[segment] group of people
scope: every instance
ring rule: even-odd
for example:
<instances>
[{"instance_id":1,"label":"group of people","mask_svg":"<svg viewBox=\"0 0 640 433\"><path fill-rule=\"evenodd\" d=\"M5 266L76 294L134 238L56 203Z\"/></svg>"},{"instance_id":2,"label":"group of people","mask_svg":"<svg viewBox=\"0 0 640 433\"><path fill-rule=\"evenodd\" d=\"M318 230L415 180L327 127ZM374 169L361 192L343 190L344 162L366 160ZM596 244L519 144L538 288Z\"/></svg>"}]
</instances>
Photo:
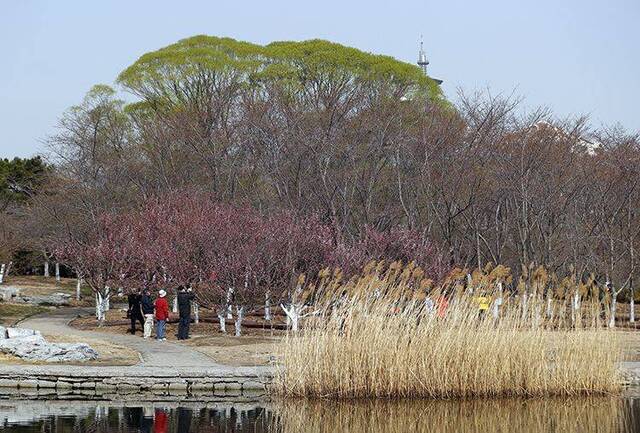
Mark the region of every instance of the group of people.
<instances>
[{"instance_id":1,"label":"group of people","mask_svg":"<svg viewBox=\"0 0 640 433\"><path fill-rule=\"evenodd\" d=\"M166 290L159 290L157 300L152 298L150 290L146 289L143 291L135 291L128 295L128 308L127 315L130 319L131 323L130 333L135 335L136 331L136 324L139 322L143 332L143 338L147 339L151 337L154 326L154 320L156 327L156 339L162 341L166 341L166 324L170 317L170 311L168 302L166 298L167 294ZM195 297L190 287L179 286L177 289L177 304L179 317L179 321L177 339L184 340L189 338L189 332L191 317L192 302Z\"/></svg>"}]
</instances>

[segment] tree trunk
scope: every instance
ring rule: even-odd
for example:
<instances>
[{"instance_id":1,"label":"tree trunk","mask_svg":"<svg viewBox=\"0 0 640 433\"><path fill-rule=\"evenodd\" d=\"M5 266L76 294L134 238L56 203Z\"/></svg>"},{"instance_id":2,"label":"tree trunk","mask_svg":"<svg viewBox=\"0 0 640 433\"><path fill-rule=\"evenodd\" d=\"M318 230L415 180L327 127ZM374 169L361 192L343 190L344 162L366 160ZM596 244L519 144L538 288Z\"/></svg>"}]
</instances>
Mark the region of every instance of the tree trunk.
<instances>
[{"instance_id":1,"label":"tree trunk","mask_svg":"<svg viewBox=\"0 0 640 433\"><path fill-rule=\"evenodd\" d=\"M49 262L46 260L45 259L44 266L44 276L45 278L49 278L50 277L49 266Z\"/></svg>"},{"instance_id":2,"label":"tree trunk","mask_svg":"<svg viewBox=\"0 0 640 433\"><path fill-rule=\"evenodd\" d=\"M522 319L523 321L526 319L527 313L527 303L528 299L526 291L522 293Z\"/></svg>"},{"instance_id":3,"label":"tree trunk","mask_svg":"<svg viewBox=\"0 0 640 433\"><path fill-rule=\"evenodd\" d=\"M270 293L268 290L265 294L265 308L264 317L265 321L270 321L272 320L271 313L271 306Z\"/></svg>"},{"instance_id":4,"label":"tree trunk","mask_svg":"<svg viewBox=\"0 0 640 433\"><path fill-rule=\"evenodd\" d=\"M6 266L4 263L0 265L0 284L2 284L4 280L4 278Z\"/></svg>"},{"instance_id":5,"label":"tree trunk","mask_svg":"<svg viewBox=\"0 0 640 433\"><path fill-rule=\"evenodd\" d=\"M630 307L630 316L629 320L631 324L635 322L635 291L632 284L631 284L630 289L630 303L629 301Z\"/></svg>"},{"instance_id":6,"label":"tree trunk","mask_svg":"<svg viewBox=\"0 0 640 433\"><path fill-rule=\"evenodd\" d=\"M553 314L552 299L551 295L548 294L547 300L547 304L546 313L548 319L552 319Z\"/></svg>"},{"instance_id":7,"label":"tree trunk","mask_svg":"<svg viewBox=\"0 0 640 433\"><path fill-rule=\"evenodd\" d=\"M178 302L177 295L173 298L172 307L172 311L173 313L177 313L178 311Z\"/></svg>"},{"instance_id":8,"label":"tree trunk","mask_svg":"<svg viewBox=\"0 0 640 433\"><path fill-rule=\"evenodd\" d=\"M60 273L60 266L58 262L56 262L55 265L55 275L56 281L58 284L61 280Z\"/></svg>"},{"instance_id":9,"label":"tree trunk","mask_svg":"<svg viewBox=\"0 0 640 433\"><path fill-rule=\"evenodd\" d=\"M226 299L226 303L227 319L233 319L232 308L232 304L231 304L233 299L234 289L230 286L227 291Z\"/></svg>"},{"instance_id":10,"label":"tree trunk","mask_svg":"<svg viewBox=\"0 0 640 433\"><path fill-rule=\"evenodd\" d=\"M534 305L534 322L533 324L535 328L539 328L541 326L542 322L542 312L543 308L540 302L535 302ZM538 298L536 295L536 300L538 300Z\"/></svg>"},{"instance_id":11,"label":"tree trunk","mask_svg":"<svg viewBox=\"0 0 640 433\"><path fill-rule=\"evenodd\" d=\"M503 301L503 289L502 284L500 281L498 284L498 295L493 305L493 314L494 320L498 320L499 318L500 306L502 305Z\"/></svg>"},{"instance_id":12,"label":"tree trunk","mask_svg":"<svg viewBox=\"0 0 640 433\"><path fill-rule=\"evenodd\" d=\"M96 317L101 326L105 322L106 316L107 307L109 300L109 296L108 292L103 296L99 291L96 295Z\"/></svg>"},{"instance_id":13,"label":"tree trunk","mask_svg":"<svg viewBox=\"0 0 640 433\"><path fill-rule=\"evenodd\" d=\"M105 313L110 310L110 301L111 291L110 287L106 287L105 289L104 306L104 311Z\"/></svg>"},{"instance_id":14,"label":"tree trunk","mask_svg":"<svg viewBox=\"0 0 640 433\"><path fill-rule=\"evenodd\" d=\"M235 331L235 336L240 338L241 334L241 326L243 318L244 311L244 307L242 307L236 306L236 310Z\"/></svg>"},{"instance_id":15,"label":"tree trunk","mask_svg":"<svg viewBox=\"0 0 640 433\"><path fill-rule=\"evenodd\" d=\"M615 325L615 321L617 306L617 293L613 292L613 289L612 291L611 303L610 310L610 315L608 327L611 328L615 328L616 324Z\"/></svg>"},{"instance_id":16,"label":"tree trunk","mask_svg":"<svg viewBox=\"0 0 640 433\"><path fill-rule=\"evenodd\" d=\"M578 290L578 288L576 288L574 295L574 299L573 306L575 321L575 326L580 326L581 324L581 316L580 312L581 308L581 299L580 294Z\"/></svg>"},{"instance_id":17,"label":"tree trunk","mask_svg":"<svg viewBox=\"0 0 640 433\"><path fill-rule=\"evenodd\" d=\"M288 324L290 325L290 329L294 332L297 332L299 329L299 322L301 311L302 313L303 305L291 304L288 309L281 304L281 308L282 308L286 315Z\"/></svg>"},{"instance_id":18,"label":"tree trunk","mask_svg":"<svg viewBox=\"0 0 640 433\"><path fill-rule=\"evenodd\" d=\"M223 314L219 314L217 315L219 322L220 332L224 333L228 332L226 330L226 320L224 312Z\"/></svg>"},{"instance_id":19,"label":"tree trunk","mask_svg":"<svg viewBox=\"0 0 640 433\"><path fill-rule=\"evenodd\" d=\"M76 300L80 300L81 298L81 294L82 278L79 276L78 275L76 286Z\"/></svg>"},{"instance_id":20,"label":"tree trunk","mask_svg":"<svg viewBox=\"0 0 640 433\"><path fill-rule=\"evenodd\" d=\"M199 306L197 302L194 302L193 304L194 320L194 324L198 324L199 322Z\"/></svg>"}]
</instances>

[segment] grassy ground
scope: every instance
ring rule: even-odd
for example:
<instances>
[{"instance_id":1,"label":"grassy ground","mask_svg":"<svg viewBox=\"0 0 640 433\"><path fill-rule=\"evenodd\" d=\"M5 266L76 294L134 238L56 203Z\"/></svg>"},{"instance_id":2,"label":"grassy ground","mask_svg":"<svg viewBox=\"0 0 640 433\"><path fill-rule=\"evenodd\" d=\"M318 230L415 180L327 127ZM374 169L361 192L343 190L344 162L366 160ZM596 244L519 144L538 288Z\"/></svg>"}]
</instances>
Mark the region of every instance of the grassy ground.
<instances>
[{"instance_id":1,"label":"grassy ground","mask_svg":"<svg viewBox=\"0 0 640 433\"><path fill-rule=\"evenodd\" d=\"M0 325L5 326L12 326L19 321L31 316L48 311L49 308L41 306L37 306L25 304L15 304L0 302Z\"/></svg>"},{"instance_id":2,"label":"grassy ground","mask_svg":"<svg viewBox=\"0 0 640 433\"><path fill-rule=\"evenodd\" d=\"M221 334L208 336L195 336L183 343L190 346L212 358L215 362L232 366L253 366L268 365L274 362L274 353L277 353L278 347L282 342L282 337L270 337L262 335L256 335L236 337Z\"/></svg>"},{"instance_id":3,"label":"grassy ground","mask_svg":"<svg viewBox=\"0 0 640 433\"><path fill-rule=\"evenodd\" d=\"M84 283L81 287L81 301L75 301L77 280L74 278L62 278L60 282L56 284L55 277L46 278L42 276L11 276L5 280L4 285L14 287L20 288L21 295L30 296L40 296L49 295L53 293L64 293L72 296L72 305L88 306L93 304L94 301L92 289Z\"/></svg>"}]
</instances>

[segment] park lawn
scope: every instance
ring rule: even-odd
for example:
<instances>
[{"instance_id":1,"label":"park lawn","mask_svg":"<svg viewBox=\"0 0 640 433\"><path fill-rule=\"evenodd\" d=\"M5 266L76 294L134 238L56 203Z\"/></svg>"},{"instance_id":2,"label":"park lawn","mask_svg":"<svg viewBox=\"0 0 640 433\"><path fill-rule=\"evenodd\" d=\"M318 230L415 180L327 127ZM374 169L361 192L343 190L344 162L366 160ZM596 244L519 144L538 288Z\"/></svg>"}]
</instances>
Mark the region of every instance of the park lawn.
<instances>
[{"instance_id":1,"label":"park lawn","mask_svg":"<svg viewBox=\"0 0 640 433\"><path fill-rule=\"evenodd\" d=\"M19 304L0 302L0 325L5 326L12 326L28 317L48 311L49 307L38 306L26 304Z\"/></svg>"},{"instance_id":2,"label":"park lawn","mask_svg":"<svg viewBox=\"0 0 640 433\"><path fill-rule=\"evenodd\" d=\"M55 277L33 276L9 276L5 281L4 285L20 288L22 295L31 296L36 296L49 295L53 293L63 293L68 294L75 298L77 280L74 278L62 278L59 284L55 282ZM88 285L84 284L81 287L81 297L92 303L93 301L93 293L91 289Z\"/></svg>"},{"instance_id":3,"label":"park lawn","mask_svg":"<svg viewBox=\"0 0 640 433\"><path fill-rule=\"evenodd\" d=\"M270 365L275 363L279 345L282 344L282 336L261 335L253 329L249 334L239 337L228 335L219 334L215 335L198 335L194 334L189 340L181 341L180 344L185 344L213 359L217 363L232 366L257 366Z\"/></svg>"}]
</instances>

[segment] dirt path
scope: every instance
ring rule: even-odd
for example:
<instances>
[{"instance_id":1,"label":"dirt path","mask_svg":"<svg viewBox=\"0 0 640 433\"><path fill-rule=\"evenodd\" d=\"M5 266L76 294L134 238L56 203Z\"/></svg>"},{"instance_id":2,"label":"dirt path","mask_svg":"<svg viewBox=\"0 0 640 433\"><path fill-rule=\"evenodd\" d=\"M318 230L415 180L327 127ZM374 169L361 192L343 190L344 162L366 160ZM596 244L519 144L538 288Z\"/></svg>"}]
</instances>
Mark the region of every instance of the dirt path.
<instances>
[{"instance_id":1,"label":"dirt path","mask_svg":"<svg viewBox=\"0 0 640 433\"><path fill-rule=\"evenodd\" d=\"M208 356L185 345L176 344L166 341L157 341L153 339L146 340L138 336L116 334L104 332L79 330L69 326L69 322L81 314L91 314L92 310L85 308L62 308L26 319L18 324L18 327L34 329L46 335L73 337L77 337L79 342L84 338L97 339L129 348L138 352L141 357L139 366L160 367L168 366L175 367L223 367L223 365L216 363Z\"/></svg>"}]
</instances>

